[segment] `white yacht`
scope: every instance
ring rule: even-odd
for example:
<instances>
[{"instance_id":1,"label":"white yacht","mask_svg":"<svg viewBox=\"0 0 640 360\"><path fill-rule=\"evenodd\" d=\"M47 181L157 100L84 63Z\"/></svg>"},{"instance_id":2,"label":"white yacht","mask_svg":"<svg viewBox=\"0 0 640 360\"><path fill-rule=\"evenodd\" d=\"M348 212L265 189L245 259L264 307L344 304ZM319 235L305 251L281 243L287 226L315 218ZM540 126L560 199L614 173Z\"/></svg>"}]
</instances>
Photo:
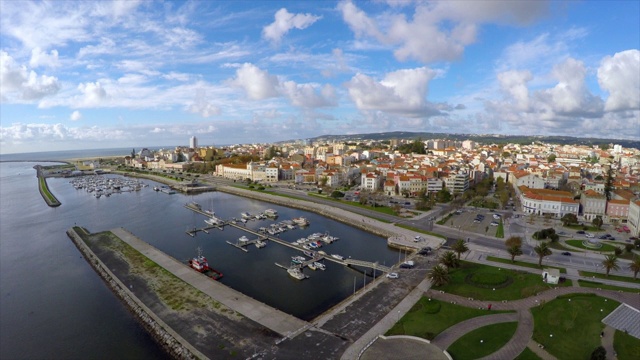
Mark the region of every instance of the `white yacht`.
<instances>
[{"instance_id":1,"label":"white yacht","mask_svg":"<svg viewBox=\"0 0 640 360\"><path fill-rule=\"evenodd\" d=\"M302 280L307 278L307 276L303 274L303 273L300 269L296 268L291 268L287 270L287 271L291 277L292 277L298 280Z\"/></svg>"}]
</instances>

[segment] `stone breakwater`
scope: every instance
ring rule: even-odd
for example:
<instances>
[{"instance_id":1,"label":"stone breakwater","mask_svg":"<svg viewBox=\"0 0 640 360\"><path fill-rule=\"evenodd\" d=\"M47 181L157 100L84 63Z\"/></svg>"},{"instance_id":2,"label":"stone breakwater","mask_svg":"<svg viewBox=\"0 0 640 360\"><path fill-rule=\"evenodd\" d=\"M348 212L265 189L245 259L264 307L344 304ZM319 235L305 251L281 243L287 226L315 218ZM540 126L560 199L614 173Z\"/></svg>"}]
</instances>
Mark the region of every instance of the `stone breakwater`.
<instances>
[{"instance_id":1,"label":"stone breakwater","mask_svg":"<svg viewBox=\"0 0 640 360\"><path fill-rule=\"evenodd\" d=\"M73 228L66 231L69 237L89 263L111 289L121 300L159 344L174 358L187 360L208 359L172 329L136 297L106 266L93 252L84 242L74 227Z\"/></svg>"}]
</instances>

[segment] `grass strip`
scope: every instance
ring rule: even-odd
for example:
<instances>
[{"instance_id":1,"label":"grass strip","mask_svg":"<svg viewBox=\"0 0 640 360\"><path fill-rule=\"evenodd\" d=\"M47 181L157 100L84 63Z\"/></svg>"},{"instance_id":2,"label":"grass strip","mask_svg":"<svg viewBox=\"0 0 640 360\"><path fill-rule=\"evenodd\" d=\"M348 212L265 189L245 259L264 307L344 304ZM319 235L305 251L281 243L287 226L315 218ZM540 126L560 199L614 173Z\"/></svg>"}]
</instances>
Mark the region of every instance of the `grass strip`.
<instances>
[{"instance_id":1,"label":"grass strip","mask_svg":"<svg viewBox=\"0 0 640 360\"><path fill-rule=\"evenodd\" d=\"M494 235L498 238L504 238L504 225L501 219L500 221L496 231L496 235Z\"/></svg>"},{"instance_id":2,"label":"grass strip","mask_svg":"<svg viewBox=\"0 0 640 360\"><path fill-rule=\"evenodd\" d=\"M422 297L385 335L407 335L419 337L431 340L443 331L456 324L469 319L480 316L488 315L487 309L475 309L440 301L426 297ZM494 313L512 312L510 311L495 311Z\"/></svg>"},{"instance_id":3,"label":"grass strip","mask_svg":"<svg viewBox=\"0 0 640 360\"><path fill-rule=\"evenodd\" d=\"M600 334L603 330L605 325L600 321L618 306L618 302L591 294L573 294L561 297L547 303L543 303L531 309L534 319L534 330L533 339L544 346L547 351L559 359L589 359L592 351L601 344Z\"/></svg>"},{"instance_id":4,"label":"grass strip","mask_svg":"<svg viewBox=\"0 0 640 360\"><path fill-rule=\"evenodd\" d=\"M500 258L492 256L487 256L486 259L490 261L508 264L516 265L524 267L538 269L542 270L544 268L549 268L558 269L561 273L566 274L566 270L565 268L550 266L544 266L544 265L541 267L536 264L526 262L518 261L511 262L511 260L509 259Z\"/></svg>"},{"instance_id":5,"label":"grass strip","mask_svg":"<svg viewBox=\"0 0 640 360\"><path fill-rule=\"evenodd\" d=\"M428 231L420 229L404 224L400 224L396 223L395 226L410 230L412 231L421 233L440 238L445 239L446 239L446 236Z\"/></svg>"},{"instance_id":6,"label":"grass strip","mask_svg":"<svg viewBox=\"0 0 640 360\"><path fill-rule=\"evenodd\" d=\"M631 277L622 276L618 275L614 275L610 274L609 276L603 273L592 272L586 271L579 271L579 275L589 277L593 277L597 278L613 280L634 283L640 283L640 279L634 279Z\"/></svg>"},{"instance_id":7,"label":"grass strip","mask_svg":"<svg viewBox=\"0 0 640 360\"><path fill-rule=\"evenodd\" d=\"M581 288L582 287L597 288L609 290L628 292L635 293L640 293L640 289L629 288L620 286L611 285L593 281L579 279L578 282Z\"/></svg>"},{"instance_id":8,"label":"grass strip","mask_svg":"<svg viewBox=\"0 0 640 360\"><path fill-rule=\"evenodd\" d=\"M599 248L590 248L582 244L585 240L574 239L570 239L572 240L565 240L565 243L571 246L579 248L596 252L614 252L616 247L611 245L600 242L602 243L599 244L603 245Z\"/></svg>"},{"instance_id":9,"label":"grass strip","mask_svg":"<svg viewBox=\"0 0 640 360\"><path fill-rule=\"evenodd\" d=\"M454 342L446 351L456 360L471 360L481 358L491 354L498 350L508 342L513 336L519 323L515 322L508 322L489 325L476 329L467 333Z\"/></svg>"}]
</instances>

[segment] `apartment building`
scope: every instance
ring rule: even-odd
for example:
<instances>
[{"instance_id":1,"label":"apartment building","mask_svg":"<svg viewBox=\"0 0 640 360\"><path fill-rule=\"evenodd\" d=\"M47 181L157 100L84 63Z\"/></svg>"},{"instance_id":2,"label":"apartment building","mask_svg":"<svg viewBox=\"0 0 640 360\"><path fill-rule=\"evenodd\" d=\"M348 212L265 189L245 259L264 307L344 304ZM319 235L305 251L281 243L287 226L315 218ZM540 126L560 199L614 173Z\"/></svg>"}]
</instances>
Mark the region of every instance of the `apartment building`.
<instances>
[{"instance_id":1,"label":"apartment building","mask_svg":"<svg viewBox=\"0 0 640 360\"><path fill-rule=\"evenodd\" d=\"M604 195L597 192L593 190L588 190L583 192L580 198L581 212L585 220L590 221L599 216L604 220L605 218L605 213L607 205L606 197Z\"/></svg>"},{"instance_id":2,"label":"apartment building","mask_svg":"<svg viewBox=\"0 0 640 360\"><path fill-rule=\"evenodd\" d=\"M519 199L525 213L531 213L539 215L550 215L557 218L562 218L565 214L572 213L578 217L580 205L579 201L573 199L573 195L569 192L543 189L531 189L523 185L518 188L519 192Z\"/></svg>"}]
</instances>

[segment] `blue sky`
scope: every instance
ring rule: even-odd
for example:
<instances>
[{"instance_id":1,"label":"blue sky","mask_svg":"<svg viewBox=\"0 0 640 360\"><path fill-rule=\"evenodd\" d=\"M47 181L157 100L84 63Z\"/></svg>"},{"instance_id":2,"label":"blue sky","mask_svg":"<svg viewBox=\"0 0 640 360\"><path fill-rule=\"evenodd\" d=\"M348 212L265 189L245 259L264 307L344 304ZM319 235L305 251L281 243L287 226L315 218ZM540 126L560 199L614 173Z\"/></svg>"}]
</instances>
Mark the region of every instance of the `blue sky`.
<instances>
[{"instance_id":1,"label":"blue sky","mask_svg":"<svg viewBox=\"0 0 640 360\"><path fill-rule=\"evenodd\" d=\"M513 1L295 1L124 1L107 2L53 1L48 2L0 1L0 96L0 153L95 148L188 145L189 136L197 136L201 145L266 142L313 137L325 134L352 134L398 130L461 133L590 136L640 140L640 1L577 2Z\"/></svg>"}]
</instances>

